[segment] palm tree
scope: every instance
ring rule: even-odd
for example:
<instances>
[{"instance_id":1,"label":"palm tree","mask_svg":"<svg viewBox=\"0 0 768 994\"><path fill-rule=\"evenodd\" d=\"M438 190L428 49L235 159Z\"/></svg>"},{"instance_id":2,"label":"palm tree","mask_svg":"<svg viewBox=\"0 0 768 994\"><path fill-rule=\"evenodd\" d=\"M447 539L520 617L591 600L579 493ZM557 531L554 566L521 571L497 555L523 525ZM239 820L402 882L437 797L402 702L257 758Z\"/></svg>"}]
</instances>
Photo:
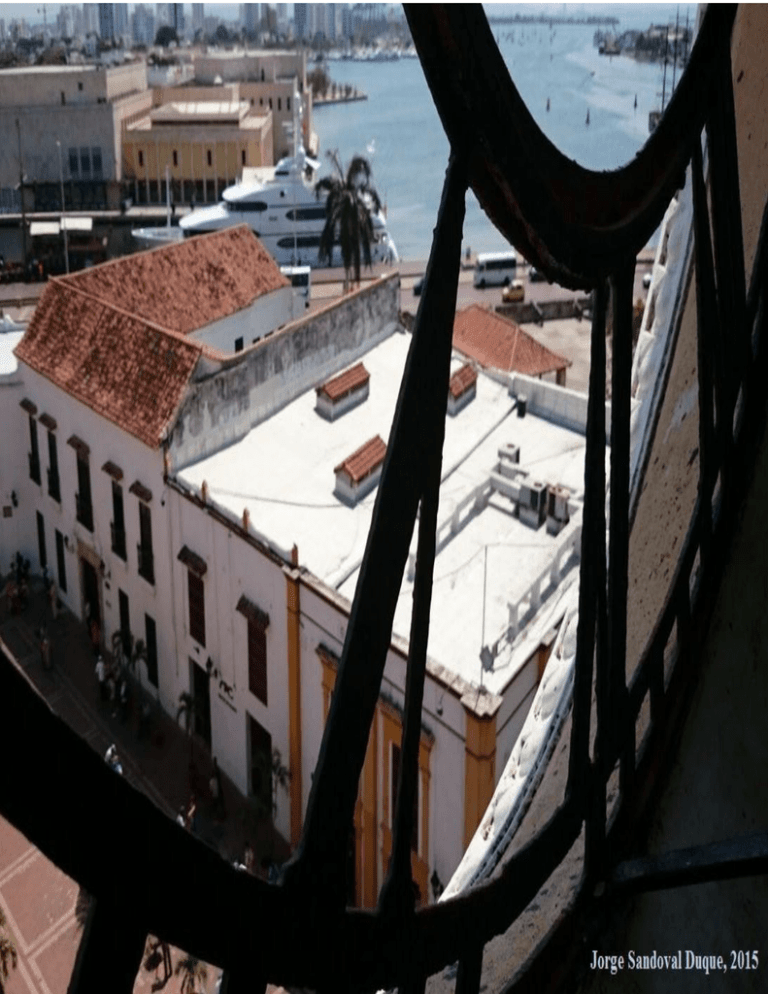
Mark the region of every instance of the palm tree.
<instances>
[{"instance_id":1,"label":"palm tree","mask_svg":"<svg viewBox=\"0 0 768 994\"><path fill-rule=\"evenodd\" d=\"M17 968L17 952L14 944L10 937L6 934L6 920L2 910L0 907L0 994L4 994L6 981L7 981L11 970Z\"/></svg>"},{"instance_id":2,"label":"palm tree","mask_svg":"<svg viewBox=\"0 0 768 994\"><path fill-rule=\"evenodd\" d=\"M180 994L195 994L199 991L204 991L208 976L207 966L202 962L193 956L187 954L178 960L174 971L176 976L181 976Z\"/></svg>"},{"instance_id":3,"label":"palm tree","mask_svg":"<svg viewBox=\"0 0 768 994\"><path fill-rule=\"evenodd\" d=\"M356 283L360 281L361 264L371 267L371 245L373 241L373 229L372 214L381 210L380 198L371 183L372 170L368 160L360 156L354 156L344 174L337 151L328 151L335 170L335 175L322 178L314 187L317 198L326 193L326 221L320 240L318 253L320 261L331 263L335 243L340 246L345 273L345 292L349 287L352 272Z\"/></svg>"}]
</instances>

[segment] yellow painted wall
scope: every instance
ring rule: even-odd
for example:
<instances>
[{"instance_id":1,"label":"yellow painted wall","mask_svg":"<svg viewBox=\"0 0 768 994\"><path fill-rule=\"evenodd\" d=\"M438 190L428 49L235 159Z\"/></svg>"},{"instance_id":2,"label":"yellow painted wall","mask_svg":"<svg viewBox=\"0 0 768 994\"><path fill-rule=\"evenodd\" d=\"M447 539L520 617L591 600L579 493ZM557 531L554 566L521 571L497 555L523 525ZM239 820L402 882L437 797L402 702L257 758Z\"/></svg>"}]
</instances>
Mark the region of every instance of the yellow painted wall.
<instances>
[{"instance_id":1,"label":"yellow painted wall","mask_svg":"<svg viewBox=\"0 0 768 994\"><path fill-rule=\"evenodd\" d=\"M464 799L464 847L468 846L491 798L495 787L496 717L481 718L466 709L465 770Z\"/></svg>"}]
</instances>

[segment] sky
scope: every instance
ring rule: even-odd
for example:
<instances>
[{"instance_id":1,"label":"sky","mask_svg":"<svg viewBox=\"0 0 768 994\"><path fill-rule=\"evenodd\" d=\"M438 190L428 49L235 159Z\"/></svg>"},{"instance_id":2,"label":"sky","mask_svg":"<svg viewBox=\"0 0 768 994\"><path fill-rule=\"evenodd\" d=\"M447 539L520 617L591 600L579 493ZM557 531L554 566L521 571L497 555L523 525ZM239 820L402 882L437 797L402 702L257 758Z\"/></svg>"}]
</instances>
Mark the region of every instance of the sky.
<instances>
[{"instance_id":1,"label":"sky","mask_svg":"<svg viewBox=\"0 0 768 994\"><path fill-rule=\"evenodd\" d=\"M662 23L673 20L679 7L682 21L686 10L693 11L697 5L680 3L650 4L622 3L600 4L588 2L560 4L552 3L541 4L525 3L488 3L484 4L490 15L543 12L579 16L586 16L608 12L620 18L622 27L647 27L649 19ZM62 4L31 2L27 3L0 3L0 17L7 21L24 18L31 24L43 22L42 9L45 5L47 18L53 22ZM230 21L237 20L239 15L239 4L206 4L206 13ZM644 12L639 22L632 15L632 7L642 8Z\"/></svg>"}]
</instances>

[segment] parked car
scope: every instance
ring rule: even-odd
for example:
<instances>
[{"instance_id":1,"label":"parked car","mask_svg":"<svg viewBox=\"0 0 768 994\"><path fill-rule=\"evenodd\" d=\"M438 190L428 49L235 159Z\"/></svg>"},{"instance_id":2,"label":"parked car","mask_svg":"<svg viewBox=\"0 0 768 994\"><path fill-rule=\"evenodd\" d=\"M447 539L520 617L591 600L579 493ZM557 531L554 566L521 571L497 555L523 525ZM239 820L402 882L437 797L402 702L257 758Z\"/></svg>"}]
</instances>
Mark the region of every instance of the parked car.
<instances>
[{"instance_id":1,"label":"parked car","mask_svg":"<svg viewBox=\"0 0 768 994\"><path fill-rule=\"evenodd\" d=\"M522 280L515 280L503 288L502 293L502 301L506 303L523 301L525 298L525 289Z\"/></svg>"},{"instance_id":2,"label":"parked car","mask_svg":"<svg viewBox=\"0 0 768 994\"><path fill-rule=\"evenodd\" d=\"M652 272L648 272L643 275L642 281L644 289L647 289L650 287L652 280Z\"/></svg>"},{"instance_id":3,"label":"parked car","mask_svg":"<svg viewBox=\"0 0 768 994\"><path fill-rule=\"evenodd\" d=\"M414 283L413 288L413 292L414 296L420 296L422 292L424 281L424 277L422 276Z\"/></svg>"},{"instance_id":4,"label":"parked car","mask_svg":"<svg viewBox=\"0 0 768 994\"><path fill-rule=\"evenodd\" d=\"M529 281L534 282L545 281L547 278L544 273L539 270L534 266L530 266L529 271Z\"/></svg>"}]
</instances>

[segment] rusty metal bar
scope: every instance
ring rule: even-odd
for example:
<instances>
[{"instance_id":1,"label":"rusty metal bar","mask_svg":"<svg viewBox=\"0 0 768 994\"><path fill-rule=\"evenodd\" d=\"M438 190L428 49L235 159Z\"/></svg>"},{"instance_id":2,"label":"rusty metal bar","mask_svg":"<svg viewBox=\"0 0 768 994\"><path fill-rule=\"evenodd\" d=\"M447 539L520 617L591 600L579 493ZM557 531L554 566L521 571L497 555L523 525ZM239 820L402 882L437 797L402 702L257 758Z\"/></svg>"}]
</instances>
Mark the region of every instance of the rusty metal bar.
<instances>
[{"instance_id":1,"label":"rusty metal bar","mask_svg":"<svg viewBox=\"0 0 768 994\"><path fill-rule=\"evenodd\" d=\"M423 296L426 302L438 293L451 310L440 315L445 325L437 329L437 341L430 360L430 401L419 426L420 444L424 457L412 615L406 678L404 723L392 853L388 875L381 893L379 905L383 912L401 916L413 912L413 893L411 873L411 845L414 811L418 806L419 751L420 747L422 703L425 678L442 461L452 345L453 326L459 277L468 156L466 147L451 156L445 188L451 201L450 223L439 229L436 238L443 238L442 257L449 260L437 273L430 268L426 277ZM417 320L422 318L421 307Z\"/></svg>"},{"instance_id":2,"label":"rusty metal bar","mask_svg":"<svg viewBox=\"0 0 768 994\"><path fill-rule=\"evenodd\" d=\"M592 693L592 665L594 656L599 599L605 587L605 557L594 553L605 545L605 372L606 352L605 337L608 288L602 281L594 291L591 342L591 353L585 465L585 496L583 518L576 665L573 694L573 715L568 774L568 790L582 796L586 815L586 797L583 793L588 777L591 697Z\"/></svg>"},{"instance_id":3,"label":"rusty metal bar","mask_svg":"<svg viewBox=\"0 0 768 994\"><path fill-rule=\"evenodd\" d=\"M740 198L730 47L724 44L717 53L712 76L713 106L707 125L715 263L718 297L720 332L722 337L721 354L725 378L725 406L718 414L721 430L721 439L728 452L732 450L733 430L732 421L740 378L739 372L751 359L748 334L745 326L746 310L746 286L741 212L733 207L741 203ZM727 472L722 472L723 500L730 489Z\"/></svg>"},{"instance_id":4,"label":"rusty metal bar","mask_svg":"<svg viewBox=\"0 0 768 994\"><path fill-rule=\"evenodd\" d=\"M459 961L456 983L455 994L479 994L483 954L483 946L474 948Z\"/></svg>"},{"instance_id":5,"label":"rusty metal bar","mask_svg":"<svg viewBox=\"0 0 768 994\"><path fill-rule=\"evenodd\" d=\"M302 838L296 855L286 867L285 886L309 893L318 915L330 907L341 913L345 903L344 871L348 833L390 639L394 614L430 456L428 442L415 427L433 421L435 408L445 410L446 398L442 379L433 375L440 356L450 355L456 297L443 293L443 274L458 271L467 166L453 153L449 163L426 279L389 440L386 457L336 683L308 805Z\"/></svg>"},{"instance_id":6,"label":"rusty metal bar","mask_svg":"<svg viewBox=\"0 0 768 994\"><path fill-rule=\"evenodd\" d=\"M146 941L147 932L132 913L126 914L125 905L117 895L112 901L105 898L92 899L68 987L68 994L87 994L104 988L107 977L109 989L117 994L132 994L141 963Z\"/></svg>"},{"instance_id":7,"label":"rusty metal bar","mask_svg":"<svg viewBox=\"0 0 768 994\"><path fill-rule=\"evenodd\" d=\"M718 456L714 409L715 370L717 361L712 352L719 342L717 327L717 302L706 189L704 181L701 145L698 141L694 146L692 161L695 246L697 321L697 352L699 391L699 447L700 485L708 510L717 473ZM708 555L711 543L712 515L708 513L703 516L701 541L702 567ZM718 407L721 411L725 403L721 390Z\"/></svg>"},{"instance_id":8,"label":"rusty metal bar","mask_svg":"<svg viewBox=\"0 0 768 994\"><path fill-rule=\"evenodd\" d=\"M614 871L611 883L613 893L629 894L752 876L768 874L768 832L762 831L748 835L665 853L660 855L636 858L618 864Z\"/></svg>"},{"instance_id":9,"label":"rusty metal bar","mask_svg":"<svg viewBox=\"0 0 768 994\"><path fill-rule=\"evenodd\" d=\"M608 778L618 756L622 759L622 782L626 783L628 750L623 741L624 730L631 732L634 741L634 730L626 721L627 698L626 675L628 572L629 557L630 437L632 346L632 307L635 261L628 259L612 279L613 315L610 506L608 573L608 647L606 664L610 669L608 676L608 712L603 716L609 735L603 753L603 776Z\"/></svg>"}]
</instances>

